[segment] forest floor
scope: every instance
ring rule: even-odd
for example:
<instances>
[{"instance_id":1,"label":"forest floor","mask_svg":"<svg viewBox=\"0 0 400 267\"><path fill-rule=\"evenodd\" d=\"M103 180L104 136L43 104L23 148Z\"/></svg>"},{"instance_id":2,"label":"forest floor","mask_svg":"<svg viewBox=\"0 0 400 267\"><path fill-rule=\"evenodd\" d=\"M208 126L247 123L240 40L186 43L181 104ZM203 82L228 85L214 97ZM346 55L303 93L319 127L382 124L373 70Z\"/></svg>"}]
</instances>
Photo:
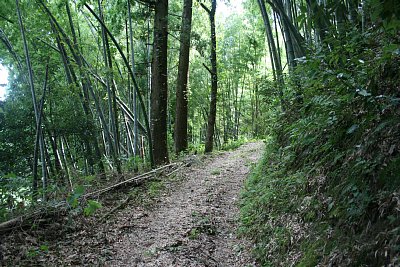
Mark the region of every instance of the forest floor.
<instances>
[{"instance_id":1,"label":"forest floor","mask_svg":"<svg viewBox=\"0 0 400 267\"><path fill-rule=\"evenodd\" d=\"M112 194L108 194L99 199L103 206L101 214L89 217L80 216L73 219L69 216L62 216L48 224L47 228L27 231L16 231L4 237L2 247L4 257L2 265L41 265L46 266L63 265L132 266L142 267L193 266L257 266L250 253L251 244L237 236L239 211L238 204L239 194L244 182L250 171L260 158L263 150L263 142L248 143L233 151L222 152L205 156L192 156L191 163L177 171L172 177L149 183L146 189L124 189ZM116 211L111 208L117 203L126 203ZM106 213L107 206L113 212ZM144 201L143 196L150 199Z\"/></svg>"}]
</instances>

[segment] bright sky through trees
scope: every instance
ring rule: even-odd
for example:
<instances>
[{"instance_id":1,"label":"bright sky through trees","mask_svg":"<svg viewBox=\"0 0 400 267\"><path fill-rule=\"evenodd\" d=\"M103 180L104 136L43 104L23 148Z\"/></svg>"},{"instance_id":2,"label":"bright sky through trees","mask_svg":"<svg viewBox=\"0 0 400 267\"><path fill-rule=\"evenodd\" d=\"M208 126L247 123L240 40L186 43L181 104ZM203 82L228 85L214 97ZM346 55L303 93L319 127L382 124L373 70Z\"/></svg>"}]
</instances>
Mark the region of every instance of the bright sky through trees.
<instances>
[{"instance_id":1,"label":"bright sky through trees","mask_svg":"<svg viewBox=\"0 0 400 267\"><path fill-rule=\"evenodd\" d=\"M243 10L242 0L236 0L232 1L219 1L218 3L217 10L216 12L218 17L223 21L224 21L234 14L240 14L242 13L244 9ZM0 100L4 100L6 96L6 86L8 82L8 71L4 66L0 65Z\"/></svg>"},{"instance_id":2,"label":"bright sky through trees","mask_svg":"<svg viewBox=\"0 0 400 267\"><path fill-rule=\"evenodd\" d=\"M240 0L233 0L229 1L223 0L217 2L217 6L216 13L218 18L223 20L224 21L228 18L233 14L242 14L244 10L243 7L242 2L244 1Z\"/></svg>"},{"instance_id":3,"label":"bright sky through trees","mask_svg":"<svg viewBox=\"0 0 400 267\"><path fill-rule=\"evenodd\" d=\"M6 86L8 82L8 71L4 66L0 65L0 100L1 100L5 99L6 95Z\"/></svg>"}]
</instances>

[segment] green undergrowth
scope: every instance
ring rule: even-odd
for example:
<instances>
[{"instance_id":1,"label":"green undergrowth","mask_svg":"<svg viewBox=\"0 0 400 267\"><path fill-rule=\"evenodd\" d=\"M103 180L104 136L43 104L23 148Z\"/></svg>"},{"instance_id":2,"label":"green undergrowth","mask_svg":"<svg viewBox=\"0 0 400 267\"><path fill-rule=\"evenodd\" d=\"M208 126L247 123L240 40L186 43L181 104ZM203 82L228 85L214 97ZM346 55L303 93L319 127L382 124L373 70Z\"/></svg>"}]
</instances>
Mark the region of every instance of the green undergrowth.
<instances>
[{"instance_id":1,"label":"green undergrowth","mask_svg":"<svg viewBox=\"0 0 400 267\"><path fill-rule=\"evenodd\" d=\"M242 145L246 143L251 141L244 137L242 137L236 140L229 139L228 141L222 144L220 149L225 151L234 150L238 148Z\"/></svg>"},{"instance_id":2,"label":"green undergrowth","mask_svg":"<svg viewBox=\"0 0 400 267\"><path fill-rule=\"evenodd\" d=\"M285 113L280 115L274 126L273 139L267 142L265 154L247 181L241 197L241 232L255 243L254 253L264 266L374 266L399 266L400 260L400 83L398 79L400 71L400 49L398 37L392 37L376 32L362 35L356 34L348 36L356 40L331 40L330 52L315 51L312 56L305 58L297 72L302 95L301 101L294 97Z\"/></svg>"}]
</instances>

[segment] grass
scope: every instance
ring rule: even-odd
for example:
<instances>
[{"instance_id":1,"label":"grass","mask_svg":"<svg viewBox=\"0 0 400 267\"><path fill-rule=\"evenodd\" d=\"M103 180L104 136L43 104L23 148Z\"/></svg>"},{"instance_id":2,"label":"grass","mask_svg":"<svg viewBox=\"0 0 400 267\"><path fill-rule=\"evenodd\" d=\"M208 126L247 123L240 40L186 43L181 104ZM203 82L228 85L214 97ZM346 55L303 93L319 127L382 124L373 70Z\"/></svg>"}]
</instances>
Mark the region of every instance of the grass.
<instances>
[{"instance_id":1,"label":"grass","mask_svg":"<svg viewBox=\"0 0 400 267\"><path fill-rule=\"evenodd\" d=\"M217 169L215 169L211 171L211 175L220 175L221 174L221 170Z\"/></svg>"}]
</instances>

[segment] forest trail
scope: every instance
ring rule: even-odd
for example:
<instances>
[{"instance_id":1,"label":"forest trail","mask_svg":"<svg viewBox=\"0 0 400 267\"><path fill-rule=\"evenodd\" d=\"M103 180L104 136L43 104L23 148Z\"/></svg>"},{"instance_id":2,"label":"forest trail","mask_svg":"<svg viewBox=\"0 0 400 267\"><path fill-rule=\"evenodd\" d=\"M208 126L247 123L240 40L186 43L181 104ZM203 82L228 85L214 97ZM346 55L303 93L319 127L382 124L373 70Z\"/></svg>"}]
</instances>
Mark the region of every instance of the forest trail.
<instances>
[{"instance_id":1,"label":"forest trail","mask_svg":"<svg viewBox=\"0 0 400 267\"><path fill-rule=\"evenodd\" d=\"M262 142L254 142L243 145L237 149L209 155L189 156L173 173L163 174L139 187L125 186L96 198L103 206L92 216L83 216L78 210L67 213L61 211L46 218L35 218L33 223L38 223L42 220L41 226L25 230L17 229L0 237L0 266L90 266L183 267L224 266L229 267L256 266L250 255L250 244L236 236L239 211L237 203L242 186L251 169L261 157L264 146Z\"/></svg>"},{"instance_id":2,"label":"forest trail","mask_svg":"<svg viewBox=\"0 0 400 267\"><path fill-rule=\"evenodd\" d=\"M230 266L256 266L249 253L249 244L243 240L237 238L236 233L238 221L238 209L237 204L239 193L252 165L258 161L261 155L263 142L247 143L234 151L226 152L210 157L185 169L183 174L185 178L179 187L174 188L150 211L139 218L136 213L125 214L125 220L131 220L132 228L113 245L117 255L105 265L116 266L135 266L139 267L162 266Z\"/></svg>"}]
</instances>

